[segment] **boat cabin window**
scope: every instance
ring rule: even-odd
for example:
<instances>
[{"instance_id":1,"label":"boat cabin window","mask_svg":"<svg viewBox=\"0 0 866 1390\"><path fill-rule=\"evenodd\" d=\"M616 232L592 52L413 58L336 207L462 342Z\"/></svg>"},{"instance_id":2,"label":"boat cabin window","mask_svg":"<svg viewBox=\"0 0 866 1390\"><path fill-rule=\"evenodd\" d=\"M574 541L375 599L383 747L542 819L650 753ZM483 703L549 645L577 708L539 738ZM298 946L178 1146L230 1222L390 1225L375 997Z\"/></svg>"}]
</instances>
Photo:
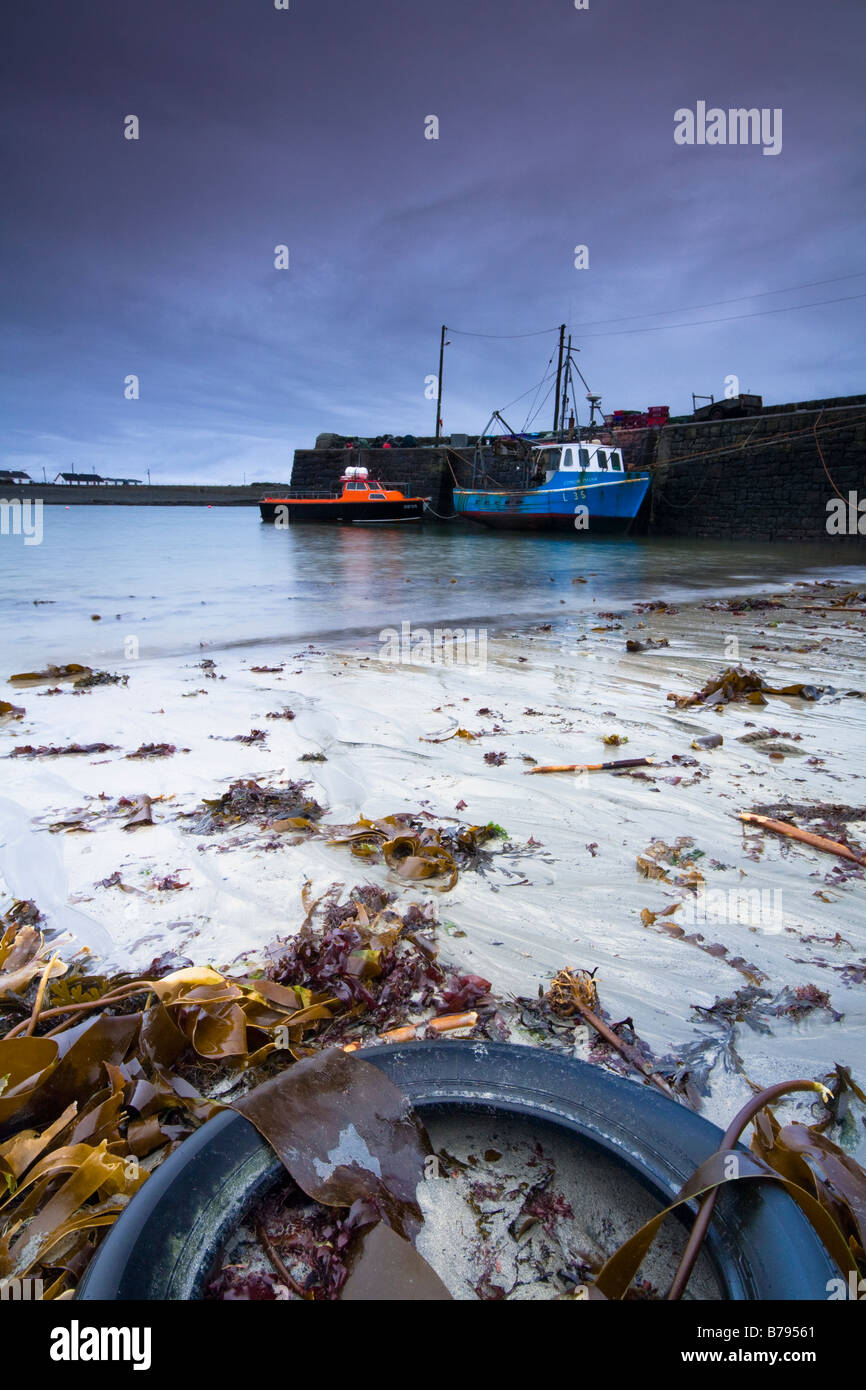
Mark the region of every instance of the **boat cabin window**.
<instances>
[{"instance_id":1,"label":"boat cabin window","mask_svg":"<svg viewBox=\"0 0 866 1390\"><path fill-rule=\"evenodd\" d=\"M601 449L596 450L596 460L599 468L607 471L608 465L607 453Z\"/></svg>"},{"instance_id":2,"label":"boat cabin window","mask_svg":"<svg viewBox=\"0 0 866 1390\"><path fill-rule=\"evenodd\" d=\"M386 500L383 492L370 492L369 496L371 500Z\"/></svg>"},{"instance_id":3,"label":"boat cabin window","mask_svg":"<svg viewBox=\"0 0 866 1390\"><path fill-rule=\"evenodd\" d=\"M611 465L614 470L622 471L622 464L617 454L611 453L610 458Z\"/></svg>"},{"instance_id":4,"label":"boat cabin window","mask_svg":"<svg viewBox=\"0 0 866 1390\"><path fill-rule=\"evenodd\" d=\"M579 448L579 460L581 469L588 469L590 465L589 452L586 448Z\"/></svg>"},{"instance_id":5,"label":"boat cabin window","mask_svg":"<svg viewBox=\"0 0 866 1390\"><path fill-rule=\"evenodd\" d=\"M560 448L550 448L537 450L535 456L537 468L556 471L560 468L561 452Z\"/></svg>"}]
</instances>

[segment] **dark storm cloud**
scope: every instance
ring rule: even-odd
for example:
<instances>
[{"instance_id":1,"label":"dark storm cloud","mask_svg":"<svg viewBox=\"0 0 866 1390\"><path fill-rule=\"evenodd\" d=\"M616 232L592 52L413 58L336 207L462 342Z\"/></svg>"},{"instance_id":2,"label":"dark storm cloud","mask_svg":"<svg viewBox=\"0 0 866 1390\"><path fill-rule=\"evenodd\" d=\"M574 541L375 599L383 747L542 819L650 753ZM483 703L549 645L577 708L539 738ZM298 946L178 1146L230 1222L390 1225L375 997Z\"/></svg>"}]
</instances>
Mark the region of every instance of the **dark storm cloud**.
<instances>
[{"instance_id":1,"label":"dark storm cloud","mask_svg":"<svg viewBox=\"0 0 866 1390\"><path fill-rule=\"evenodd\" d=\"M164 477L286 477L292 449L322 431L432 430L434 407L424 396L425 378L436 370L440 323L487 333L522 333L568 321L575 326L584 373L609 408L664 403L685 410L691 390L720 392L727 373L772 401L859 391L864 299L652 334L632 330L854 295L866 288L859 279L688 313L688 307L827 279L863 269L859 59L865 22L858 4L782 0L724 5L595 0L578 12L572 0L294 1L286 12L266 0L67 4L49 0L8 20L3 82L6 461L53 470L70 462ZM447 354L445 428L473 430L542 376L554 339L493 340L452 334ZM766 158L759 147L677 147L673 112L701 100L711 106L783 109L783 152ZM141 378L141 400L124 402L121 383L129 372ZM141 140L124 141L121 122L131 112L141 119ZM290 270L273 269L273 247L290 246ZM574 270L573 247L589 245L590 269ZM440 140L424 140L424 116L439 116ZM604 323L659 309L668 317ZM531 395L513 411L520 425Z\"/></svg>"}]
</instances>

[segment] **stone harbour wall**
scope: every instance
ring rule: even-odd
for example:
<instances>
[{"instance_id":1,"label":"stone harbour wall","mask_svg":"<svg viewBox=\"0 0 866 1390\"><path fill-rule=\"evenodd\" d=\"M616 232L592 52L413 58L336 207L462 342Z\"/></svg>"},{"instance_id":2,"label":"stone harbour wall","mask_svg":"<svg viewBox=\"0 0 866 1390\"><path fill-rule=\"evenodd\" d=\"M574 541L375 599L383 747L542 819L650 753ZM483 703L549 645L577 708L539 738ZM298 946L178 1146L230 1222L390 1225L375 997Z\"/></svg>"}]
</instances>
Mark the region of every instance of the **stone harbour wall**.
<instances>
[{"instance_id":1,"label":"stone harbour wall","mask_svg":"<svg viewBox=\"0 0 866 1390\"><path fill-rule=\"evenodd\" d=\"M866 533L841 534L828 532L828 502L840 493L847 501L851 492L866 501L866 407L866 403L768 413L742 419L674 425L660 431L653 459L653 486L646 524L648 534L716 539L866 544Z\"/></svg>"}]
</instances>

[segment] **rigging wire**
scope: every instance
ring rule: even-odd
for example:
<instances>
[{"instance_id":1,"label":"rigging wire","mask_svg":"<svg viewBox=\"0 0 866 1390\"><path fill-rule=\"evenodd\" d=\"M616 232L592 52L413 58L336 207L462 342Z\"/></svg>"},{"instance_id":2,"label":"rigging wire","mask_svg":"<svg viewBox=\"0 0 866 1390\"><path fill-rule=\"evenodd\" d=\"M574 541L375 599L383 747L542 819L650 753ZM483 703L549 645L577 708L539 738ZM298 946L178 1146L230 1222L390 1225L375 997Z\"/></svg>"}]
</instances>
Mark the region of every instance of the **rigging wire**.
<instances>
[{"instance_id":1,"label":"rigging wire","mask_svg":"<svg viewBox=\"0 0 866 1390\"><path fill-rule=\"evenodd\" d=\"M537 396L547 376L548 371L552 368L553 358L552 353L545 368L545 373L536 390L536 395L527 411L527 421L530 417L535 407ZM528 424L524 423L523 430L525 432Z\"/></svg>"},{"instance_id":2,"label":"rigging wire","mask_svg":"<svg viewBox=\"0 0 866 1390\"><path fill-rule=\"evenodd\" d=\"M551 382L547 392L535 411L532 415L528 416L525 422L521 433L525 433L529 432L529 428L535 418L541 411L549 400L551 393L555 388L555 383Z\"/></svg>"},{"instance_id":3,"label":"rigging wire","mask_svg":"<svg viewBox=\"0 0 866 1390\"><path fill-rule=\"evenodd\" d=\"M556 371L544 376L540 382L536 386L532 386L508 403L500 408L500 413L504 413L504 411L509 409L518 402L523 399L533 391L537 391L547 380L556 376Z\"/></svg>"}]
</instances>

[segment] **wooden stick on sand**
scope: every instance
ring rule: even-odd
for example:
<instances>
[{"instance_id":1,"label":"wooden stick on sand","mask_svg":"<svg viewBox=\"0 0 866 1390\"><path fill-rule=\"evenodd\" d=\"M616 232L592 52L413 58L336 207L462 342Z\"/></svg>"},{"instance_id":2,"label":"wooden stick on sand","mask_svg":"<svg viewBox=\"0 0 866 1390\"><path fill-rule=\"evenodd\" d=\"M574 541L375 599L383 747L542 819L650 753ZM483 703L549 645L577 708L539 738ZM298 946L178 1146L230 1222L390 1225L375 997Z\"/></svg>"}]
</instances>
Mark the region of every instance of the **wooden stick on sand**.
<instances>
[{"instance_id":1,"label":"wooden stick on sand","mask_svg":"<svg viewBox=\"0 0 866 1390\"><path fill-rule=\"evenodd\" d=\"M805 843L815 848L853 861L862 867L866 867L866 859L843 844L801 829L791 824L753 813L741 812L737 814L742 821Z\"/></svg>"},{"instance_id":2,"label":"wooden stick on sand","mask_svg":"<svg viewBox=\"0 0 866 1390\"><path fill-rule=\"evenodd\" d=\"M594 764L542 765L526 770L524 775L582 771L612 770L652 765L653 757L641 757L637 758L617 760Z\"/></svg>"}]
</instances>

